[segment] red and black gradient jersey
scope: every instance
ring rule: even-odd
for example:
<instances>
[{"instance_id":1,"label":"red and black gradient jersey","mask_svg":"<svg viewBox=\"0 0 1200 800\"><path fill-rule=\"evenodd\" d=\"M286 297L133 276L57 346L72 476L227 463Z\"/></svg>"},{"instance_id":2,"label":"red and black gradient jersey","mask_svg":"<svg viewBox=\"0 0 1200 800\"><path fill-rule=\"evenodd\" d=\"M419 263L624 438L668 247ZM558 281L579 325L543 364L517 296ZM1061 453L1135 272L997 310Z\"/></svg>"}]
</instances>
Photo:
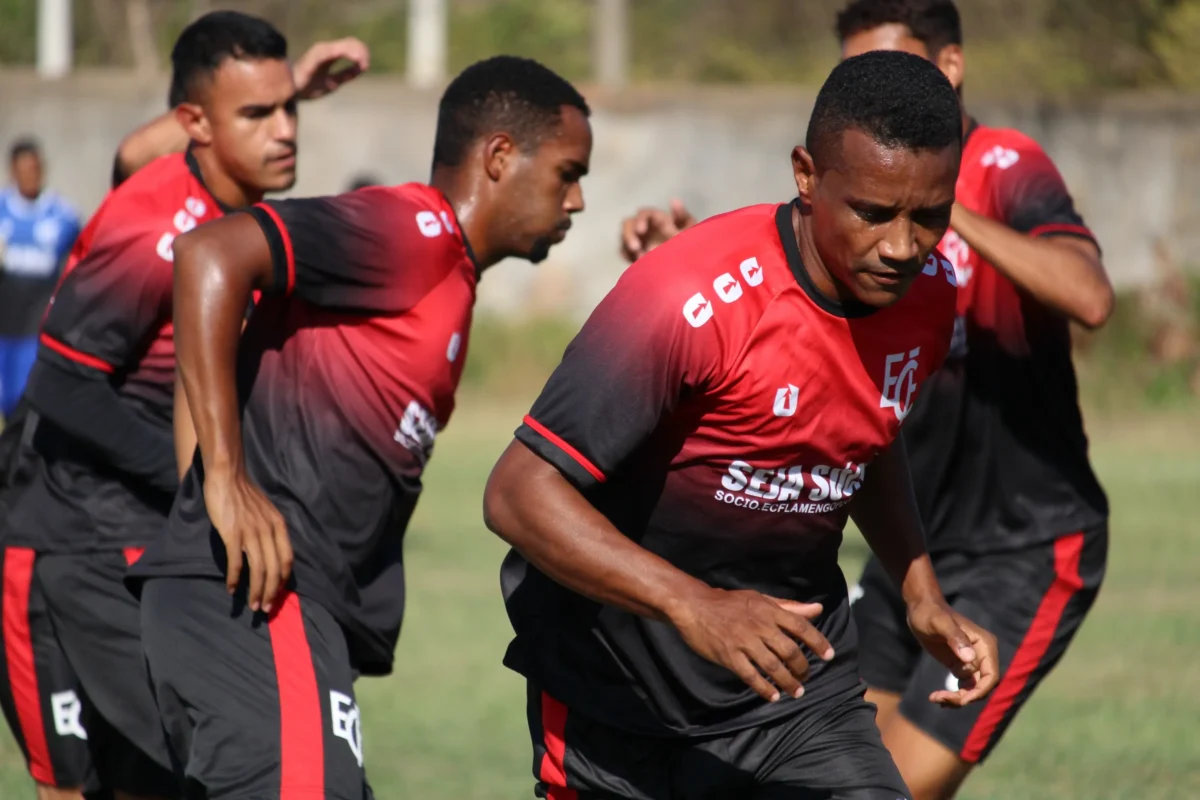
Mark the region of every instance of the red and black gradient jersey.
<instances>
[{"instance_id":1,"label":"red and black gradient jersey","mask_svg":"<svg viewBox=\"0 0 1200 800\"><path fill-rule=\"evenodd\" d=\"M31 375L27 395L35 392L34 382L45 379L45 367L66 371L83 379L110 382L121 404L169 442L172 433L175 356L171 315L173 275L172 246L175 236L222 214L223 208L210 194L190 153L158 158L109 194L81 234L43 318L37 364ZM44 552L78 552L139 547L158 535L171 504L171 495L117 469L42 416L31 442L39 463L28 488L13 505L5 535L7 544L29 546Z\"/></svg>"},{"instance_id":2,"label":"red and black gradient jersey","mask_svg":"<svg viewBox=\"0 0 1200 800\"><path fill-rule=\"evenodd\" d=\"M295 591L325 605L346 629L352 657L363 674L389 673L404 607L402 540L421 488L421 476L437 433L449 421L466 354L478 269L446 197L428 185L410 184L398 187L372 187L333 197L268 202L250 209L271 244L276 279L253 312L239 347L238 376L245 464L250 477L282 512L295 553ZM130 572L134 580L157 575L224 576L225 551L203 505L203 465L197 460L183 482L165 530Z\"/></svg>"},{"instance_id":3,"label":"red and black gradient jersey","mask_svg":"<svg viewBox=\"0 0 1200 800\"><path fill-rule=\"evenodd\" d=\"M954 343L946 367L930 380L907 424L905 440L910 452L914 481L931 550L985 552L1015 549L1040 543L1102 522L1108 515L1107 499L1091 468L1077 393L1068 320L1021 291L950 229L939 247L955 266L960 292ZM968 131L957 188L957 199L967 208L1031 236L1075 236L1094 241L1053 162L1034 140L1014 130L973 125Z\"/></svg>"},{"instance_id":4,"label":"red and black gradient jersey","mask_svg":"<svg viewBox=\"0 0 1200 800\"><path fill-rule=\"evenodd\" d=\"M934 254L907 294L891 308L876 310L834 303L816 290L802 263L793 227L793 204L754 206L715 217L681 234L635 263L594 311L515 436L556 468L624 534L686 572L718 588L756 590L776 597L824 603L819 625L838 653L833 663L815 665L803 700L767 704L730 672L695 655L672 626L601 605L561 587L511 550L502 569L502 584L515 635L504 662L575 711L621 729L653 735L717 733L756 725L856 687L855 636L837 555L852 501L870 474L871 461L893 442L923 380L942 364L950 342L956 293L952 266Z\"/></svg>"}]
</instances>

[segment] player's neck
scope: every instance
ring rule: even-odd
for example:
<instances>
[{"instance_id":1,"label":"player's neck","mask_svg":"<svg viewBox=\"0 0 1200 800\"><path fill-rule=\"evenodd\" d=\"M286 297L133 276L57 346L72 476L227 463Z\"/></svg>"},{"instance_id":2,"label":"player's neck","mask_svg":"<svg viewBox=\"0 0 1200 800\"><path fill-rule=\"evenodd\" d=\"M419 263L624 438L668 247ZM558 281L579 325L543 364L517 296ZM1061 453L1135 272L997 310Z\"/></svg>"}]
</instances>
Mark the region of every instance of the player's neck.
<instances>
[{"instance_id":1,"label":"player's neck","mask_svg":"<svg viewBox=\"0 0 1200 800\"><path fill-rule=\"evenodd\" d=\"M474 255L477 266L481 270L488 268L502 259L503 255L495 252L489 239L486 221L487 215L481 207L483 194L462 170L439 166L434 168L429 185L443 194L453 209L461 229Z\"/></svg>"},{"instance_id":2,"label":"player's neck","mask_svg":"<svg viewBox=\"0 0 1200 800\"><path fill-rule=\"evenodd\" d=\"M264 193L260 191L251 191L239 184L223 170L215 154L209 147L193 147L191 152L199 168L204 186L216 201L230 208L240 208L250 206L263 200Z\"/></svg>"}]
</instances>

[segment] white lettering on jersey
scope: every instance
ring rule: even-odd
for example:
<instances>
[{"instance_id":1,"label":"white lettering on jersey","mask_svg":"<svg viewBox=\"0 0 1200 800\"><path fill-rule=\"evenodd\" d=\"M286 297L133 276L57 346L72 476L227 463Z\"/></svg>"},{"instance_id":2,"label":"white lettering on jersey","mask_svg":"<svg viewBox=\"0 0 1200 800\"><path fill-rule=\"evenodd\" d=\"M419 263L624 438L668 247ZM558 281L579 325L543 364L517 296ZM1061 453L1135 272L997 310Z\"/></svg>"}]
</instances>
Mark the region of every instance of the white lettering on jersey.
<instances>
[{"instance_id":1,"label":"white lettering on jersey","mask_svg":"<svg viewBox=\"0 0 1200 800\"><path fill-rule=\"evenodd\" d=\"M713 281L713 286L714 290L722 301L728 304L736 301L742 296L743 290L741 285L730 273L726 272Z\"/></svg>"},{"instance_id":2,"label":"white lettering on jersey","mask_svg":"<svg viewBox=\"0 0 1200 800\"><path fill-rule=\"evenodd\" d=\"M173 223L175 228L181 233L185 233L195 228L198 220L185 210L181 209L174 214Z\"/></svg>"},{"instance_id":3,"label":"white lettering on jersey","mask_svg":"<svg viewBox=\"0 0 1200 800\"><path fill-rule=\"evenodd\" d=\"M454 233L455 229L450 216L445 210L439 212L439 217L447 232Z\"/></svg>"},{"instance_id":4,"label":"white lettering on jersey","mask_svg":"<svg viewBox=\"0 0 1200 800\"><path fill-rule=\"evenodd\" d=\"M8 246L3 252L3 271L13 275L18 275L30 277L48 277L54 274L56 266L56 255L52 250L34 245L13 244Z\"/></svg>"},{"instance_id":5,"label":"white lettering on jersey","mask_svg":"<svg viewBox=\"0 0 1200 800\"><path fill-rule=\"evenodd\" d=\"M363 756L360 711L352 698L337 691L330 691L332 727L335 736L347 742L360 769L363 765Z\"/></svg>"},{"instance_id":6,"label":"white lettering on jersey","mask_svg":"<svg viewBox=\"0 0 1200 800\"><path fill-rule=\"evenodd\" d=\"M745 461L734 460L721 480L722 488L715 493L714 499L725 504L750 510L778 513L828 513L846 505L853 494L860 489L865 478L865 464L855 465L851 463L840 469L822 465L813 466L807 478L804 468L799 465L770 469L757 468ZM806 503L802 495L804 490L811 487Z\"/></svg>"},{"instance_id":7,"label":"white lettering on jersey","mask_svg":"<svg viewBox=\"0 0 1200 800\"><path fill-rule=\"evenodd\" d=\"M54 720L55 730L59 736L74 736L82 740L87 740L87 734L81 723L80 718L82 709L80 700L74 690L68 690L62 692L52 693L50 697Z\"/></svg>"},{"instance_id":8,"label":"white lettering on jersey","mask_svg":"<svg viewBox=\"0 0 1200 800\"><path fill-rule=\"evenodd\" d=\"M935 253L931 253L927 258L922 270L922 274L929 276L936 276L940 267L948 283L952 286L958 286L954 266L949 260L943 259L939 259Z\"/></svg>"},{"instance_id":9,"label":"white lettering on jersey","mask_svg":"<svg viewBox=\"0 0 1200 800\"><path fill-rule=\"evenodd\" d=\"M984 154L981 159L982 166L987 167L996 166L1001 169L1008 169L1017 163L1020 157L1017 151L997 145Z\"/></svg>"},{"instance_id":10,"label":"white lettering on jersey","mask_svg":"<svg viewBox=\"0 0 1200 800\"><path fill-rule=\"evenodd\" d=\"M426 238L433 238L439 236L443 231L443 227L437 216L432 211L424 210L416 213L416 221L421 232Z\"/></svg>"},{"instance_id":11,"label":"white lettering on jersey","mask_svg":"<svg viewBox=\"0 0 1200 800\"><path fill-rule=\"evenodd\" d=\"M453 363L456 359L460 351L462 339L461 333L457 332L454 332L451 337L448 346L446 355L449 362Z\"/></svg>"},{"instance_id":12,"label":"white lettering on jersey","mask_svg":"<svg viewBox=\"0 0 1200 800\"><path fill-rule=\"evenodd\" d=\"M437 433L437 421L435 416L413 399L408 405L394 435L394 440L405 447L418 457L422 464L430 458Z\"/></svg>"},{"instance_id":13,"label":"white lettering on jersey","mask_svg":"<svg viewBox=\"0 0 1200 800\"><path fill-rule=\"evenodd\" d=\"M197 218L203 217L207 211L207 207L204 201L198 198L189 196L185 201L185 208L188 213Z\"/></svg>"},{"instance_id":14,"label":"white lettering on jersey","mask_svg":"<svg viewBox=\"0 0 1200 800\"><path fill-rule=\"evenodd\" d=\"M912 349L908 354L900 353L888 355L885 362L884 385L879 408L892 408L899 420L903 421L911 409L911 404L917 387L916 378L916 371L919 365L917 359L920 352L920 347ZM894 373L895 365L904 362L898 373Z\"/></svg>"},{"instance_id":15,"label":"white lettering on jersey","mask_svg":"<svg viewBox=\"0 0 1200 800\"><path fill-rule=\"evenodd\" d=\"M973 269L970 263L971 252L968 244L952 229L948 229L940 244L939 248L952 264L958 286L966 286L972 277Z\"/></svg>"},{"instance_id":16,"label":"white lettering on jersey","mask_svg":"<svg viewBox=\"0 0 1200 800\"><path fill-rule=\"evenodd\" d=\"M162 259L168 262L173 262L173 242L175 237L174 233L167 232L162 235L156 246L156 252Z\"/></svg>"},{"instance_id":17,"label":"white lettering on jersey","mask_svg":"<svg viewBox=\"0 0 1200 800\"><path fill-rule=\"evenodd\" d=\"M777 390L775 397L773 410L776 417L792 417L795 413L797 408L799 388L790 383L786 386Z\"/></svg>"},{"instance_id":18,"label":"white lettering on jersey","mask_svg":"<svg viewBox=\"0 0 1200 800\"><path fill-rule=\"evenodd\" d=\"M763 270L755 257L751 257L744 260L740 265L740 271L747 284L752 287L760 285L763 281L764 276Z\"/></svg>"},{"instance_id":19,"label":"white lettering on jersey","mask_svg":"<svg viewBox=\"0 0 1200 800\"><path fill-rule=\"evenodd\" d=\"M711 304L702 293L696 292L685 304L683 308L683 315L690 325L695 328L699 328L708 322L712 317L714 312Z\"/></svg>"}]
</instances>

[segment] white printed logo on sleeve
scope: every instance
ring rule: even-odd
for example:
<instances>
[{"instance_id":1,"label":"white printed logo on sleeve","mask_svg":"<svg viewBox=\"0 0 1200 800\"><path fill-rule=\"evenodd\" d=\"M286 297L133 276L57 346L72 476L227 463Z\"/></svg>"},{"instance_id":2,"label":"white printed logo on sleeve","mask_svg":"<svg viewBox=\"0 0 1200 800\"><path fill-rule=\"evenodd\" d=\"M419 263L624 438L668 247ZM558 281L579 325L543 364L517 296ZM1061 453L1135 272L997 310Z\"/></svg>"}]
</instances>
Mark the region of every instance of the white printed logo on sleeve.
<instances>
[{"instance_id":1,"label":"white printed logo on sleeve","mask_svg":"<svg viewBox=\"0 0 1200 800\"><path fill-rule=\"evenodd\" d=\"M74 736L82 740L87 740L87 734L81 723L80 719L82 708L81 702L74 690L69 690L51 694L51 703L54 719L55 731L60 736Z\"/></svg>"},{"instance_id":2,"label":"white printed logo on sleeve","mask_svg":"<svg viewBox=\"0 0 1200 800\"><path fill-rule=\"evenodd\" d=\"M699 328L708 322L713 316L712 304L707 300L703 294L698 292L691 297L685 304L683 308L683 314L685 318L692 327Z\"/></svg>"},{"instance_id":3,"label":"white printed logo on sleeve","mask_svg":"<svg viewBox=\"0 0 1200 800\"><path fill-rule=\"evenodd\" d=\"M423 464L431 455L438 429L437 418L414 399L408 405L393 437L396 442L402 445L420 458Z\"/></svg>"},{"instance_id":4,"label":"white printed logo on sleeve","mask_svg":"<svg viewBox=\"0 0 1200 800\"><path fill-rule=\"evenodd\" d=\"M352 698L337 691L330 691L332 725L334 736L347 742L360 769L363 765L363 755L360 711Z\"/></svg>"}]
</instances>

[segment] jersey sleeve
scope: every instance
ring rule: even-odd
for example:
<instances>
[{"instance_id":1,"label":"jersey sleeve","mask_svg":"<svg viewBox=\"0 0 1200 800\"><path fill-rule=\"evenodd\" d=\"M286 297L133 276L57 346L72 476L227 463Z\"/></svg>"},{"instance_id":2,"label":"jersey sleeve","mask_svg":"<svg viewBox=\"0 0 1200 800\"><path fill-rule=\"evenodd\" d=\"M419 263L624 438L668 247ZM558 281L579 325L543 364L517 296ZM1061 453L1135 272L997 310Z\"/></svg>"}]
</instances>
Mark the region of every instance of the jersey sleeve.
<instances>
[{"instance_id":1,"label":"jersey sleeve","mask_svg":"<svg viewBox=\"0 0 1200 800\"><path fill-rule=\"evenodd\" d=\"M1004 222L1013 229L1034 236L1071 235L1095 241L1095 237L1075 208L1073 200L1058 170L1047 154L1033 142L1026 142L1008 150L993 168L1001 170L995 182L996 201ZM1004 167L1005 160L1013 163Z\"/></svg>"},{"instance_id":2,"label":"jersey sleeve","mask_svg":"<svg viewBox=\"0 0 1200 800\"><path fill-rule=\"evenodd\" d=\"M171 242L162 234L173 230L171 220L165 220L161 230L148 220L130 225L107 225L96 231L87 252L67 270L54 295L43 322L39 359L89 377L119 373L138 358L148 343L170 318L173 276Z\"/></svg>"},{"instance_id":3,"label":"jersey sleeve","mask_svg":"<svg viewBox=\"0 0 1200 800\"><path fill-rule=\"evenodd\" d=\"M582 491L608 480L653 433L662 419L688 397L711 385L720 371L720 338L713 323L696 327L688 321L696 317L687 293L655 279L653 269L664 270L662 265L645 270L643 262L631 268L595 310L571 344L516 434L516 438L557 468Z\"/></svg>"},{"instance_id":4,"label":"jersey sleeve","mask_svg":"<svg viewBox=\"0 0 1200 800\"><path fill-rule=\"evenodd\" d=\"M444 224L438 213L389 188L383 187L327 197L262 202L249 210L262 229L271 247L274 279L266 294L294 295L319 306L370 313L398 313L412 308L454 268L462 257L463 247L452 226Z\"/></svg>"}]
</instances>

